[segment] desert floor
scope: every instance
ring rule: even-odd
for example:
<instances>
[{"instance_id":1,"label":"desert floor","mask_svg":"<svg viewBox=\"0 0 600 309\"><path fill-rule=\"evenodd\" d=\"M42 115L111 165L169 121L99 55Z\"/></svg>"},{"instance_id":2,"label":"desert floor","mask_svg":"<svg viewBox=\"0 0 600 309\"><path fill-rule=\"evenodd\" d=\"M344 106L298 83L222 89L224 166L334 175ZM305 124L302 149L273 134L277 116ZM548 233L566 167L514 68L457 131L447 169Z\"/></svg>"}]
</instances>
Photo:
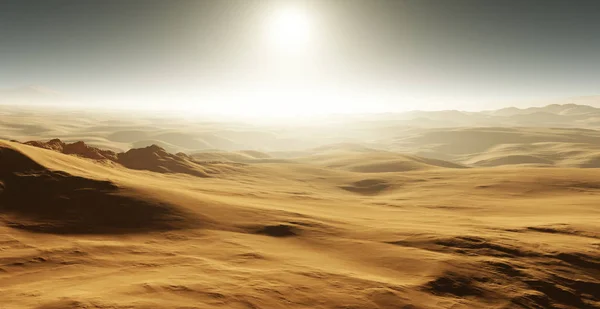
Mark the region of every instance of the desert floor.
<instances>
[{"instance_id":1,"label":"desert floor","mask_svg":"<svg viewBox=\"0 0 600 309\"><path fill-rule=\"evenodd\" d=\"M136 135L151 135L142 122L119 136L124 142L114 142L114 126L123 127L119 122L93 127L86 136L72 136L69 141L84 139L95 146L116 151L109 159L89 159L99 154L95 148L81 144L51 150L47 143L35 146L0 140L0 309L25 308L347 308L600 308L600 177L597 169L578 166L584 161L593 167L597 130L581 130L580 135L566 129L455 129L468 141L458 146L440 145L435 137L449 130L421 131L406 128L404 140L376 134L387 141L388 150L373 150L374 143L338 138L332 146L313 148L309 138L281 140L292 150L253 151L226 150L192 151L182 145L169 149L148 147L118 155L134 146L125 141ZM41 123L18 126L18 115L4 118L4 136L20 140L62 138L94 123L86 119L44 128ZM254 131L230 124L213 143L224 142L224 136L268 144L275 131ZM405 154L393 140L407 147L418 138L430 138L421 150L452 155L453 162ZM523 139L518 151L539 151L516 157L509 146L500 146L516 131ZM170 145L188 143L190 135L174 134L164 125L163 138L171 137ZM547 158L537 148L565 150L552 152L552 163L528 162L531 156ZM511 164L471 164L477 155ZM583 161L572 160L575 144ZM497 136L497 143L490 140L476 130ZM320 141L329 141L326 131L319 135ZM170 151L187 150L187 154L173 155Z\"/></svg>"}]
</instances>

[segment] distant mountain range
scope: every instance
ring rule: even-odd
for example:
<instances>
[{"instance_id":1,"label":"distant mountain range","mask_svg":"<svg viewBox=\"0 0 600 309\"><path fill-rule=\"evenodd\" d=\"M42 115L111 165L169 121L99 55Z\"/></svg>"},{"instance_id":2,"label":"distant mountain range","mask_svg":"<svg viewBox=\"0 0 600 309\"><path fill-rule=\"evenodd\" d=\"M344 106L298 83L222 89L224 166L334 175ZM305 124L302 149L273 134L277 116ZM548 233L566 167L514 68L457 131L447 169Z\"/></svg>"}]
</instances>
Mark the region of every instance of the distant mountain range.
<instances>
[{"instance_id":1,"label":"distant mountain range","mask_svg":"<svg viewBox=\"0 0 600 309\"><path fill-rule=\"evenodd\" d=\"M496 110L492 110L477 112L470 112L454 110L430 111L413 111L402 113L391 113L370 118L373 120L382 121L393 121L396 125L399 120L408 126L429 127L450 127L485 126L565 127L594 128L600 127L600 108L587 105L569 103L567 104L552 104L540 107L519 108L515 107L509 107ZM600 95L597 101L600 105Z\"/></svg>"},{"instance_id":2,"label":"distant mountain range","mask_svg":"<svg viewBox=\"0 0 600 309\"><path fill-rule=\"evenodd\" d=\"M568 104L551 104L546 106L540 107L533 107L521 109L520 108L512 107L505 108L489 112L489 114L497 116L508 116L521 115L541 113L546 113L560 115L581 115L593 113L597 113L600 109L587 105L582 105L570 103Z\"/></svg>"},{"instance_id":3,"label":"distant mountain range","mask_svg":"<svg viewBox=\"0 0 600 309\"><path fill-rule=\"evenodd\" d=\"M478 112L470 112L455 110L427 111L412 111L396 113L368 114L358 115L362 120L369 120L384 124L391 121L396 125L403 124L408 126L429 127L497 126L560 127L600 128L600 109L591 105L600 106L600 96L588 96L561 101L568 102L583 102L587 104L577 104L573 103L561 104L555 103L540 107L530 107L526 108L508 107L496 110L489 110ZM45 87L37 86L25 86L22 87L0 90L0 104L18 106L75 106L73 99L69 96ZM346 115L341 118L354 118Z\"/></svg>"}]
</instances>

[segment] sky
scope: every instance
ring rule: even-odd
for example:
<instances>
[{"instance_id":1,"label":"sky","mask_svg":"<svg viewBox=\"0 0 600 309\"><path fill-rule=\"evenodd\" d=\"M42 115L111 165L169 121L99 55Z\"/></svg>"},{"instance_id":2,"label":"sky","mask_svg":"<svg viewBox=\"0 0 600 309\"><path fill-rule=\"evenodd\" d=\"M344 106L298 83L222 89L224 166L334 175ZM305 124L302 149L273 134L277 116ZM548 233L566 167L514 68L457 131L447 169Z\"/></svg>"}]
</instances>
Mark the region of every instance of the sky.
<instances>
[{"instance_id":1,"label":"sky","mask_svg":"<svg viewBox=\"0 0 600 309\"><path fill-rule=\"evenodd\" d=\"M66 95L82 104L149 109L180 109L198 112L215 112L244 114L327 113L454 109L483 110L502 106L502 102L521 101L600 94L600 1L594 0L307 0L126 0L1 0L0 5L0 89L37 85Z\"/></svg>"}]
</instances>

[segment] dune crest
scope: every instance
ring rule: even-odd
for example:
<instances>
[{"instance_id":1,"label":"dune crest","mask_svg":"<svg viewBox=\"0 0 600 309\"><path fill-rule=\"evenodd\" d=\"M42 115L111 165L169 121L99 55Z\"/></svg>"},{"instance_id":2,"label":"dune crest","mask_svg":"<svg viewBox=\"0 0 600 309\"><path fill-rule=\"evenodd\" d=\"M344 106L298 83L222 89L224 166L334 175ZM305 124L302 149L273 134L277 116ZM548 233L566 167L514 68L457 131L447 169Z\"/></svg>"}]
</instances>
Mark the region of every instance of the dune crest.
<instances>
[{"instance_id":1,"label":"dune crest","mask_svg":"<svg viewBox=\"0 0 600 309\"><path fill-rule=\"evenodd\" d=\"M124 153L117 154L117 162L122 165L128 168L142 170L147 170L162 173L181 173L188 174L199 177L208 177L208 175L201 166L193 162L191 158L185 154L179 153L175 155L169 153L162 148L156 145L152 145L144 148L132 149Z\"/></svg>"},{"instance_id":2,"label":"dune crest","mask_svg":"<svg viewBox=\"0 0 600 309\"><path fill-rule=\"evenodd\" d=\"M597 218L597 203L600 187L595 171L587 169L509 168L446 168L447 163L390 152L362 149L359 153L328 149L319 154L277 163L249 160L243 172L230 177L163 177L151 172L139 171L14 142L0 142L0 246L1 250L0 281L6 308L63 308L76 307L121 308L316 308L567 308L600 308ZM169 164L192 162L186 154L170 154L156 145L117 154L117 158L138 169L156 168L177 169ZM427 167L372 174L349 169L370 160L386 162L392 157ZM524 147L516 145L496 148L502 150ZM42 288L52 282L52 289Z\"/></svg>"},{"instance_id":3,"label":"dune crest","mask_svg":"<svg viewBox=\"0 0 600 309\"><path fill-rule=\"evenodd\" d=\"M156 231L198 227L200 222L191 215L171 204L146 198L134 191L123 188L110 181L92 179L72 175L66 172L51 170L30 159L27 154L0 143L0 218L7 226L35 232L66 234L105 234Z\"/></svg>"},{"instance_id":4,"label":"dune crest","mask_svg":"<svg viewBox=\"0 0 600 309\"><path fill-rule=\"evenodd\" d=\"M92 147L86 144L82 141L71 143L66 143L58 139L53 139L46 142L38 141L30 141L25 143L25 144L41 148L52 150L66 154L75 155L86 158L97 160L104 160L117 161L117 155L115 152L108 150L102 150L98 148Z\"/></svg>"},{"instance_id":5,"label":"dune crest","mask_svg":"<svg viewBox=\"0 0 600 309\"><path fill-rule=\"evenodd\" d=\"M322 123L274 125L192 121L175 118L136 118L80 113L65 124L63 113L1 109L0 131L6 139L34 140L25 144L0 141L0 307L10 309L33 308L362 308L504 308L600 308L598 201L600 191L597 170L580 167L600 167L600 132L593 129L600 118L580 107L564 106L532 111L527 115L501 116L456 111L412 113L412 119L403 120L397 115L381 115L327 120ZM541 123L563 125L567 119L581 128L531 127ZM535 120L531 126L515 127L529 117ZM458 122L462 127L439 127Z\"/></svg>"},{"instance_id":6,"label":"dune crest","mask_svg":"<svg viewBox=\"0 0 600 309\"><path fill-rule=\"evenodd\" d=\"M191 157L183 153L173 154L169 153L161 147L156 145L152 145L144 148L132 149L123 153L118 153L108 150L103 150L87 145L81 141L69 144L65 143L58 139L53 139L47 142L33 141L26 142L27 145L48 149L62 153L100 161L107 160L121 165L127 168L139 170L146 170L161 173L179 173L188 174L199 177L209 177L203 166L195 163Z\"/></svg>"}]
</instances>

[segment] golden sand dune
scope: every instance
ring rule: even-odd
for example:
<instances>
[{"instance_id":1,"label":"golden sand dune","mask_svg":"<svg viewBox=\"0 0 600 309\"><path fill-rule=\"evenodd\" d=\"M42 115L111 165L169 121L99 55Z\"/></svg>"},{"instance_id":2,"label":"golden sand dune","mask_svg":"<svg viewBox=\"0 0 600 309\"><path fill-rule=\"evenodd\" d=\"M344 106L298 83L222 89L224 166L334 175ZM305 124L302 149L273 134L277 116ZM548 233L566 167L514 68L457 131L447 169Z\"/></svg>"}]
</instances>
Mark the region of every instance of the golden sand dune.
<instances>
[{"instance_id":1,"label":"golden sand dune","mask_svg":"<svg viewBox=\"0 0 600 309\"><path fill-rule=\"evenodd\" d=\"M233 153L250 150L264 153L271 160L304 157L330 150L358 151L383 150L464 164L477 155L484 154L493 148L508 144L518 144L528 146L539 143L581 144L588 148L600 148L600 134L597 130L600 126L600 109L585 105L557 104L527 109L506 109L488 112L472 113L455 111L423 112L336 117L324 118L314 122L296 122L273 124L258 122L229 121L200 118L187 118L181 115L159 116L141 113L127 117L114 113L89 111L29 109L0 105L0 137L22 141L59 139L68 143L82 141L91 146L116 152L125 152L132 148L144 148L155 144L171 153L183 152L188 154L224 152ZM558 120L554 122L526 121L534 118L539 113ZM513 153L517 155L541 157L535 153ZM577 166L560 163L559 166Z\"/></svg>"},{"instance_id":2,"label":"golden sand dune","mask_svg":"<svg viewBox=\"0 0 600 309\"><path fill-rule=\"evenodd\" d=\"M429 129L411 132L411 135L396 140L390 148L397 152L405 152L414 153L421 156L449 161L470 166L488 166L525 165L548 166L577 167L600 167L597 162L600 151L600 132L595 130L566 128L524 128L506 127L494 128L461 128Z\"/></svg>"},{"instance_id":3,"label":"golden sand dune","mask_svg":"<svg viewBox=\"0 0 600 309\"><path fill-rule=\"evenodd\" d=\"M326 152L288 162L249 164L237 169L223 169L208 179L184 173L156 173L150 168L139 170L13 142L0 142L0 303L2 308L410 308L600 308L600 210L597 203L600 196L600 182L594 169L558 168L455 168L408 155L400 159L429 167L400 172L369 174L351 171L362 159L376 160L401 155L371 151L341 155ZM161 164L161 156L147 164ZM244 153L248 156L263 157L256 153Z\"/></svg>"},{"instance_id":4,"label":"golden sand dune","mask_svg":"<svg viewBox=\"0 0 600 309\"><path fill-rule=\"evenodd\" d=\"M234 152L220 151L211 151L199 152L191 155L192 158L199 161L220 161L243 162L251 162L257 159L266 159L271 157L269 154L257 151L247 150Z\"/></svg>"},{"instance_id":5,"label":"golden sand dune","mask_svg":"<svg viewBox=\"0 0 600 309\"><path fill-rule=\"evenodd\" d=\"M398 172L429 169L438 167L453 168L463 168L464 166L450 162L435 159L431 159L415 156L405 155L392 152L376 151L374 150L370 152L336 151L330 151L303 158L297 159L298 161L321 165L330 168L342 169L354 172L369 173Z\"/></svg>"},{"instance_id":6,"label":"golden sand dune","mask_svg":"<svg viewBox=\"0 0 600 309\"><path fill-rule=\"evenodd\" d=\"M579 143L588 144L591 146L600 146L600 132L595 130L564 128L523 128L507 127L469 128L428 129L396 141L396 147L400 148L428 150L432 152L444 153L455 156L482 152L494 147L505 144L511 144L556 143Z\"/></svg>"},{"instance_id":7,"label":"golden sand dune","mask_svg":"<svg viewBox=\"0 0 600 309\"><path fill-rule=\"evenodd\" d=\"M463 162L469 165L478 166L492 166L511 165L532 163L550 166L577 167L586 168L600 168L600 147L593 144L545 142L546 143L516 144L504 144L493 147L482 153L470 156Z\"/></svg>"},{"instance_id":8,"label":"golden sand dune","mask_svg":"<svg viewBox=\"0 0 600 309\"><path fill-rule=\"evenodd\" d=\"M24 144L51 150L84 158L91 159L105 163L115 163L130 169L141 170L146 170L161 173L179 173L188 174L199 177L209 177L209 174L219 173L219 168L227 167L230 170L241 165L216 162L204 162L201 164L186 154L182 153L172 154L157 145L153 145L142 148L131 149L126 152L121 153L117 153L107 150L103 150L87 145L81 141L69 144L63 142L59 139L53 139L47 142L39 141L29 141Z\"/></svg>"},{"instance_id":9,"label":"golden sand dune","mask_svg":"<svg viewBox=\"0 0 600 309\"><path fill-rule=\"evenodd\" d=\"M53 170L38 163L27 155L28 151L37 151L29 149L23 152L22 148L2 143L0 150L0 177L2 177L2 192L0 196L3 221L7 226L37 232L67 234L90 233L113 233L138 232L152 230L168 230L194 226L195 219L173 205L165 202L155 201L132 190L125 189L110 181L72 175L64 170ZM53 154L43 152L38 154L52 159Z\"/></svg>"}]
</instances>

